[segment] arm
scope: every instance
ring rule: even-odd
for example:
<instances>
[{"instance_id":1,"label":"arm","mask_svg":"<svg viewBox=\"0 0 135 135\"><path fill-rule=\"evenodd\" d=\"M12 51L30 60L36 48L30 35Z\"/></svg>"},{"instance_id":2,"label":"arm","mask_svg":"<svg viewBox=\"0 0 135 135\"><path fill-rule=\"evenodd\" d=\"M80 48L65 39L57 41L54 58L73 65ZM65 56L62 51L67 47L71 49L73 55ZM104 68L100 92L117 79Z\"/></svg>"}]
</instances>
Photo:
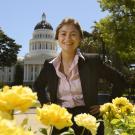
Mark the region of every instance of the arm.
<instances>
[{"instance_id":1,"label":"arm","mask_svg":"<svg viewBox=\"0 0 135 135\"><path fill-rule=\"evenodd\" d=\"M42 106L43 104L49 102L49 97L46 89L47 85L47 77L48 79L47 72L47 68L48 64L46 60L45 62L42 69L41 70L39 75L34 83L33 88L35 92L37 92L38 99L40 102Z\"/></svg>"},{"instance_id":2,"label":"arm","mask_svg":"<svg viewBox=\"0 0 135 135\"><path fill-rule=\"evenodd\" d=\"M122 96L122 94L125 88L127 83L125 79L125 76L121 73L115 69L109 66L101 61L99 55L96 55L94 58L93 62L91 63L93 63L93 67L97 68L98 69L97 71L98 73L96 74L100 77L98 78L103 78L112 83L113 85L112 92L110 98L110 102L113 98L117 97ZM95 106L91 106L90 108L90 112L92 115L96 115L100 112L99 111L100 106L98 105L93 105Z\"/></svg>"},{"instance_id":3,"label":"arm","mask_svg":"<svg viewBox=\"0 0 135 135\"><path fill-rule=\"evenodd\" d=\"M100 67L99 71L100 77L105 79L112 83L113 85L111 94L110 98L110 102L113 98L122 96L124 90L127 86L127 83L124 75L120 72L114 68L106 64L101 61L99 61L100 64L99 69Z\"/></svg>"}]
</instances>

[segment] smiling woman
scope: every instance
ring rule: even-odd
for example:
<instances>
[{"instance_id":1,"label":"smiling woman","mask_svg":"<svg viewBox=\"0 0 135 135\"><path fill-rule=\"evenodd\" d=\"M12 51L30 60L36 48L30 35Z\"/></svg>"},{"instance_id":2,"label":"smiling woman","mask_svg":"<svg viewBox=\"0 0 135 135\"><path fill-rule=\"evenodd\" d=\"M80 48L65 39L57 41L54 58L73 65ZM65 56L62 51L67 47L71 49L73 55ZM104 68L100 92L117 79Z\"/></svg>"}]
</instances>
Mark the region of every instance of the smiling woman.
<instances>
[{"instance_id":1,"label":"smiling woman","mask_svg":"<svg viewBox=\"0 0 135 135\"><path fill-rule=\"evenodd\" d=\"M91 54L82 54L78 51L78 47L80 43L83 38L82 30L79 24L75 19L71 18L64 18L57 28L55 38L58 42L61 49L61 51L57 57L53 59L46 60L40 74L34 84L34 88L37 92L38 98L42 105L45 103L55 103L63 107L67 108L68 112L73 114L73 117L78 114L83 113L89 113L94 116L98 117L100 105L98 105L98 99L97 83L100 78L104 78L113 83L114 90L112 92L112 98L117 96L121 96L122 92L125 82L123 75L107 65L104 64L100 59L99 55ZM73 128L76 135L80 134L82 130L82 127L78 127L74 121ZM58 130L54 128L53 135L56 135L64 131ZM100 126L97 134L102 135L103 129L100 130ZM90 131L85 130L85 135L90 135Z\"/></svg>"},{"instance_id":2,"label":"smiling woman","mask_svg":"<svg viewBox=\"0 0 135 135\"><path fill-rule=\"evenodd\" d=\"M61 59L61 65L60 67L63 72L66 76L67 77L69 73L69 70L72 64L74 57L76 53L76 50L79 45L82 38L82 34L81 27L80 27L78 22L70 18L71 19L66 19L62 21L60 25L58 26L56 30L56 34L55 39L57 39L59 43L61 50L62 48ZM76 25L73 25L74 24Z\"/></svg>"},{"instance_id":3,"label":"smiling woman","mask_svg":"<svg viewBox=\"0 0 135 135\"><path fill-rule=\"evenodd\" d=\"M72 24L66 24L68 25L64 25L60 30L58 36L58 40L60 44L60 48L61 47L63 51L72 52L70 51L74 52L74 50L78 47L80 40L80 35L78 31L76 29Z\"/></svg>"}]
</instances>

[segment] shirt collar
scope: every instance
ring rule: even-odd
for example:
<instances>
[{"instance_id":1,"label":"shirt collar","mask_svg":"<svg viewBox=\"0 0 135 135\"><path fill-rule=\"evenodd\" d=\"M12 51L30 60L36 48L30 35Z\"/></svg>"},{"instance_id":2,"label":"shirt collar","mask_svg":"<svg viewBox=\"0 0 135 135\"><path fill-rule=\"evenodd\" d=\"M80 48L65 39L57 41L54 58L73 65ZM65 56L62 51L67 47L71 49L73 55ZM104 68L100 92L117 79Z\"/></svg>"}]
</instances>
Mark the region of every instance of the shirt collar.
<instances>
[{"instance_id":1,"label":"shirt collar","mask_svg":"<svg viewBox=\"0 0 135 135\"><path fill-rule=\"evenodd\" d=\"M61 53L60 51L59 55L49 62L50 63L54 63L52 64L56 65L54 64L58 62L61 61ZM76 55L78 55L78 59L80 56L84 61L85 59L81 52L79 51L81 50L77 50Z\"/></svg>"}]
</instances>

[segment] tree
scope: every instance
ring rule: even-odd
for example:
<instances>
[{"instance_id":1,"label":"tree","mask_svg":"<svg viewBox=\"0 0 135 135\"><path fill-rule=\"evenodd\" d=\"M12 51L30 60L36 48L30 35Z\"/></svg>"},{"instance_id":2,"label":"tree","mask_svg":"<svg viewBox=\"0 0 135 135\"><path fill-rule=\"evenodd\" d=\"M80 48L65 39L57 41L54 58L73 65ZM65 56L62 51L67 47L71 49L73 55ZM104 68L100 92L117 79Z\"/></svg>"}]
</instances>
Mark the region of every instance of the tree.
<instances>
[{"instance_id":1,"label":"tree","mask_svg":"<svg viewBox=\"0 0 135 135\"><path fill-rule=\"evenodd\" d=\"M92 34L86 31L83 31L83 39L79 47L81 51L81 52L90 53L96 53L98 49L96 45L95 47L95 43L94 45Z\"/></svg>"},{"instance_id":2,"label":"tree","mask_svg":"<svg viewBox=\"0 0 135 135\"><path fill-rule=\"evenodd\" d=\"M14 85L22 85L23 83L23 65L22 65L19 63L17 63L15 69L14 81Z\"/></svg>"},{"instance_id":3,"label":"tree","mask_svg":"<svg viewBox=\"0 0 135 135\"><path fill-rule=\"evenodd\" d=\"M100 34L100 38L101 36L103 40L104 41L107 52L107 53L110 57L114 63L118 63L121 61L123 62L121 63L130 63L130 62L135 60L135 18L135 1L133 0L110 0L112 1L104 0L98 0L103 11L108 11L109 13L109 15L98 22L96 24L96 28Z\"/></svg>"},{"instance_id":4,"label":"tree","mask_svg":"<svg viewBox=\"0 0 135 135\"><path fill-rule=\"evenodd\" d=\"M15 43L15 40L14 40L10 38L6 35L4 33L1 29L0 31L0 67L9 66L10 66L16 63L17 59L17 55L21 47L21 46Z\"/></svg>"}]
</instances>

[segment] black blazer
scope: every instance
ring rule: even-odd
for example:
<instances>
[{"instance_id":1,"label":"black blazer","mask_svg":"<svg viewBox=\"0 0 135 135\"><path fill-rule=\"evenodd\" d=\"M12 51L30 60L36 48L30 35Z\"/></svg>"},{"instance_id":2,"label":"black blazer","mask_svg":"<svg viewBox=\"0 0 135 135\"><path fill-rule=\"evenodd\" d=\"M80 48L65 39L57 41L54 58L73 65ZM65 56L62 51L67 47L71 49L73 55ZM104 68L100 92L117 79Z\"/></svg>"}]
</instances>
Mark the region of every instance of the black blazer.
<instances>
[{"instance_id":1,"label":"black blazer","mask_svg":"<svg viewBox=\"0 0 135 135\"><path fill-rule=\"evenodd\" d=\"M98 97L97 85L99 78L104 78L113 83L113 88L111 96L111 98L114 98L122 95L123 88L125 83L124 76L120 73L111 67L103 63L100 59L99 55L91 54L86 54L88 55L84 55L85 60L81 57L79 57L78 66L82 88L83 95L85 104L88 108L93 105L96 105L97 103L97 95ZM57 93L58 81L58 77L56 73L55 69L52 63L48 63L52 60L46 60L42 69L40 73L33 86L34 90L37 92L38 98L41 104L49 102L56 103L57 103Z\"/></svg>"}]
</instances>

